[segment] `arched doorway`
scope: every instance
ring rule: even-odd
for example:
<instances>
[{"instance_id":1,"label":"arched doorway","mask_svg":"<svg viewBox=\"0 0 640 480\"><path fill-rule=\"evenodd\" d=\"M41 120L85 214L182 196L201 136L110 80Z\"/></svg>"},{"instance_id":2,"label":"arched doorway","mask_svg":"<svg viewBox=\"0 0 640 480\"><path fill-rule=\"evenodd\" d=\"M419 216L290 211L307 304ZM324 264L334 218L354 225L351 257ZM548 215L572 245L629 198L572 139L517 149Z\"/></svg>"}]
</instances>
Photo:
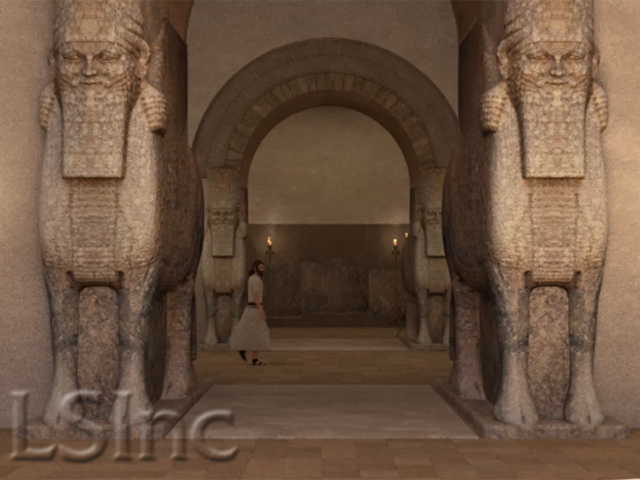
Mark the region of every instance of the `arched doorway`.
<instances>
[{"instance_id":1,"label":"arched doorway","mask_svg":"<svg viewBox=\"0 0 640 480\"><path fill-rule=\"evenodd\" d=\"M399 268L400 261L391 254L393 238L398 239L400 248L409 224L410 189L409 176L404 157L393 137L381 125L357 111L340 107L318 107L297 113L280 122L265 138L258 149L251 166L248 184L248 221L251 238L257 246L258 257L268 262L264 300L271 327L378 327L395 328L404 318L403 288ZM266 257L267 239L272 239L274 255Z\"/></svg>"},{"instance_id":2,"label":"arched doorway","mask_svg":"<svg viewBox=\"0 0 640 480\"><path fill-rule=\"evenodd\" d=\"M384 49L356 41L340 39L319 39L295 43L274 50L260 57L242 69L223 87L210 104L198 128L192 148L203 173L210 168L225 166L240 170L245 185L251 161L259 144L269 131L282 120L295 113L309 108L332 105L355 109L371 117L386 128L396 140L405 155L413 186L430 169L446 168L448 161L459 141L459 128L455 113L438 88L421 72L408 62Z\"/></svg>"},{"instance_id":3,"label":"arched doorway","mask_svg":"<svg viewBox=\"0 0 640 480\"><path fill-rule=\"evenodd\" d=\"M316 107L335 106L353 109L370 117L385 128L400 147L407 165L413 198L419 195L414 191L428 184L431 220L425 224L426 235L436 247L427 254L438 258L439 270L445 272L440 219L442 183L447 162L458 146L459 132L457 120L449 102L429 78L407 61L381 48L361 42L342 39L317 39L294 43L271 51L247 65L228 81L208 107L196 133L193 150L205 178L212 169L224 168L237 172L242 188L246 189L251 163L261 142L274 127L293 114ZM412 211L410 217L415 218L416 212Z\"/></svg>"}]
</instances>

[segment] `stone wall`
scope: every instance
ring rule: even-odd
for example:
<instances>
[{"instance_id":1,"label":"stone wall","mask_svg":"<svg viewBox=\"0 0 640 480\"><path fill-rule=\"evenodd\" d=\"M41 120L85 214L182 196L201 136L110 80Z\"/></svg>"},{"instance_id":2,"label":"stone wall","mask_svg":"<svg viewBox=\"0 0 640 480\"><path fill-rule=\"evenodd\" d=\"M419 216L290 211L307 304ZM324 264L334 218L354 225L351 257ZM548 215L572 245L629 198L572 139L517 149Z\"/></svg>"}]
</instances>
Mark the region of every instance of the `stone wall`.
<instances>
[{"instance_id":1,"label":"stone wall","mask_svg":"<svg viewBox=\"0 0 640 480\"><path fill-rule=\"evenodd\" d=\"M455 110L457 106L457 36L455 20L449 0L409 1L333 1L329 0L295 1L229 1L198 0L194 4L190 19L187 40L189 48L189 132L192 139L203 115L210 102L228 80L248 63L273 49L292 43L315 38L340 38L357 40L381 47L404 58L428 76L443 93Z\"/></svg>"},{"instance_id":2,"label":"stone wall","mask_svg":"<svg viewBox=\"0 0 640 480\"><path fill-rule=\"evenodd\" d=\"M39 97L48 81L47 56L51 44L53 9L49 2L36 2L25 0L3 0L0 10L0 60L3 72L0 76L0 332L0 429L11 426L11 391L22 389L29 391L29 412L31 416L41 414L48 394L53 371L48 303L44 282L40 253L37 223L38 193L44 138L38 122Z\"/></svg>"},{"instance_id":3,"label":"stone wall","mask_svg":"<svg viewBox=\"0 0 640 480\"><path fill-rule=\"evenodd\" d=\"M403 318L405 297L400 271L400 256L397 264L391 252L393 239L397 237L400 250L409 224L391 225L263 225L251 224L248 231L256 244L258 258L265 262L266 267L264 304L269 317L295 317L303 319L303 325L326 325L327 318L314 323L313 319L320 315L329 316L332 325L339 325L344 317L344 325L356 326L397 324L396 319ZM197 293L198 335L202 340L205 333L204 304L200 289ZM272 239L274 253L270 260L266 254L268 236Z\"/></svg>"},{"instance_id":4,"label":"stone wall","mask_svg":"<svg viewBox=\"0 0 640 480\"><path fill-rule=\"evenodd\" d=\"M640 427L640 350L640 299L637 293L640 289L640 257L636 251L640 233L640 202L637 197L640 186L640 120L637 115L640 110L640 63L638 59L640 36L637 25L640 20L640 3L633 0L597 0L595 12L596 41L601 54L599 81L606 91L609 99L609 125L603 134L603 144L606 160L609 208L609 239L604 277L599 307L595 367L596 388L604 410L629 425Z\"/></svg>"},{"instance_id":5,"label":"stone wall","mask_svg":"<svg viewBox=\"0 0 640 480\"><path fill-rule=\"evenodd\" d=\"M265 304L270 316L296 316L314 313L337 313L358 312L376 314L389 314L391 309L384 306L394 302L390 299L395 295L399 269L392 254L392 239L403 237L409 225L250 225L251 236L258 240L258 257L266 262L270 275L265 283ZM274 254L270 264L264 253L266 249L266 234L272 237Z\"/></svg>"},{"instance_id":6,"label":"stone wall","mask_svg":"<svg viewBox=\"0 0 640 480\"><path fill-rule=\"evenodd\" d=\"M405 224L409 223L409 200L410 180L406 161L397 143L390 133L372 119L359 112L341 107L319 107L297 113L285 119L270 132L260 145L251 163L248 185L249 199L249 222L255 224L340 224L344 225Z\"/></svg>"}]
</instances>

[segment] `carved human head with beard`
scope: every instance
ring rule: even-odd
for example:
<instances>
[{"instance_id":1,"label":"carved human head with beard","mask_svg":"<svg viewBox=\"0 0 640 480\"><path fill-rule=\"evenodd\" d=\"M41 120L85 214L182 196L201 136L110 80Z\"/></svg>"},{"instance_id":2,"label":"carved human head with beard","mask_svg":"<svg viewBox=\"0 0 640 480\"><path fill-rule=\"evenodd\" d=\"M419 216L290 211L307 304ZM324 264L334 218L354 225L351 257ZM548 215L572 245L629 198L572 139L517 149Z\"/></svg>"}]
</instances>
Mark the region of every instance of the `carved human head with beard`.
<instances>
[{"instance_id":1,"label":"carved human head with beard","mask_svg":"<svg viewBox=\"0 0 640 480\"><path fill-rule=\"evenodd\" d=\"M207 225L210 234L211 246L211 256L216 257L233 257L236 253L236 242L246 238L248 231L246 220L245 198L246 191L241 187L239 171L228 167L217 167L207 170L207 188L208 192Z\"/></svg>"},{"instance_id":2,"label":"carved human head with beard","mask_svg":"<svg viewBox=\"0 0 640 480\"><path fill-rule=\"evenodd\" d=\"M593 42L593 3L589 0L510 0L507 9L505 26L507 35L498 48L499 68L505 81L508 95L517 111L521 136L525 178L584 178L585 116L599 59Z\"/></svg>"},{"instance_id":3,"label":"carved human head with beard","mask_svg":"<svg viewBox=\"0 0 640 480\"><path fill-rule=\"evenodd\" d=\"M50 60L55 71L55 90L61 106L63 126L63 175L70 178L79 177L96 177L119 178L123 175L126 141L131 111L141 92L149 61L149 47L143 36L142 17L139 0L59 0L55 28L55 44Z\"/></svg>"}]
</instances>

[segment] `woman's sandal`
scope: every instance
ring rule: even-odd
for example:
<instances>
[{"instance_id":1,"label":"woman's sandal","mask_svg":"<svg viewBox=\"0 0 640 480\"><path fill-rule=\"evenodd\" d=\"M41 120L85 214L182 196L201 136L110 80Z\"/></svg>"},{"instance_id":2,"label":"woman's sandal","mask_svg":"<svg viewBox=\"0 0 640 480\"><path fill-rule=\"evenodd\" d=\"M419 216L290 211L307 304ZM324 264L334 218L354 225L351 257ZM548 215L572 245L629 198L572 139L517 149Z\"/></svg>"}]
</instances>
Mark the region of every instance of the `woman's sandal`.
<instances>
[{"instance_id":1,"label":"woman's sandal","mask_svg":"<svg viewBox=\"0 0 640 480\"><path fill-rule=\"evenodd\" d=\"M247 361L246 356L246 351L242 350L239 350L239 354L242 359L246 362Z\"/></svg>"},{"instance_id":2,"label":"woman's sandal","mask_svg":"<svg viewBox=\"0 0 640 480\"><path fill-rule=\"evenodd\" d=\"M265 366L266 364L261 361L257 359L253 359L252 364L255 366Z\"/></svg>"}]
</instances>

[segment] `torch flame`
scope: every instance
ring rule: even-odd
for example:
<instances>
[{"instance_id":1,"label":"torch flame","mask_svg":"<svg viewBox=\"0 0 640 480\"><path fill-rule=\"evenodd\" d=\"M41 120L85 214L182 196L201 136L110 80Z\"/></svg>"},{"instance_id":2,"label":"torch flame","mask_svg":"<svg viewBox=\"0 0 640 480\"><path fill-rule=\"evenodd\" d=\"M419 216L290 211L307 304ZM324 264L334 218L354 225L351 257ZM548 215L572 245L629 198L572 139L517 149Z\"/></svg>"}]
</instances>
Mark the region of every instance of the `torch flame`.
<instances>
[{"instance_id":1,"label":"torch flame","mask_svg":"<svg viewBox=\"0 0 640 480\"><path fill-rule=\"evenodd\" d=\"M393 241L394 246L397 246L397 240L395 237Z\"/></svg>"},{"instance_id":2,"label":"torch flame","mask_svg":"<svg viewBox=\"0 0 640 480\"><path fill-rule=\"evenodd\" d=\"M271 246L272 246L272 243L270 235L268 238L268 245Z\"/></svg>"}]
</instances>

